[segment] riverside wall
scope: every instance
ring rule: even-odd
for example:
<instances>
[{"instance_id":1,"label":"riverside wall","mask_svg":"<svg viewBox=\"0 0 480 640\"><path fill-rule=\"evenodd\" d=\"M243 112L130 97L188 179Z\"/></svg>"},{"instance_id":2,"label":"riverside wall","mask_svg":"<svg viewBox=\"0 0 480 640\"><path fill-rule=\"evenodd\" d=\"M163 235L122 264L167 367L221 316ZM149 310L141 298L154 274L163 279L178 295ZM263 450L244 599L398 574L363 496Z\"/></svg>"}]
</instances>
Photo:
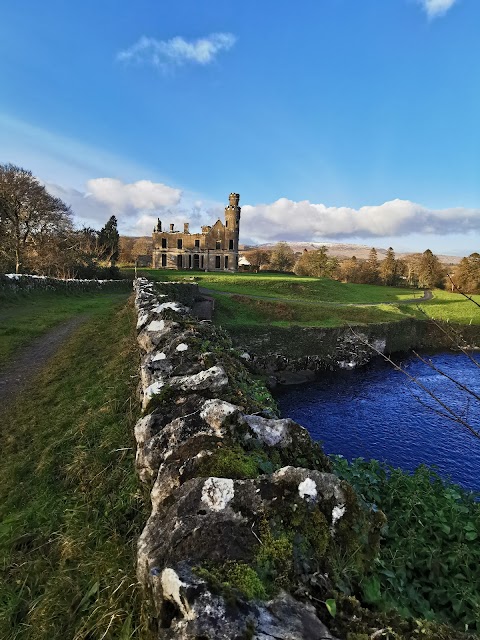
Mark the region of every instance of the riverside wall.
<instances>
[{"instance_id":1,"label":"riverside wall","mask_svg":"<svg viewBox=\"0 0 480 640\"><path fill-rule=\"evenodd\" d=\"M473 325L458 325L411 318L400 321L346 327L324 328L293 326L287 327L264 326L237 327L231 337L236 347L244 352L243 356L252 370L271 377L273 383L287 384L306 381L314 377L315 373L343 369L351 369L365 364L382 353L388 355L418 349L433 350L456 350L460 348L473 349L480 345L480 327Z\"/></svg>"},{"instance_id":2,"label":"riverside wall","mask_svg":"<svg viewBox=\"0 0 480 640\"><path fill-rule=\"evenodd\" d=\"M371 563L378 550L380 530L385 521L383 514L359 502L351 486L331 473L331 463L304 428L289 419L278 419L269 392L251 377L239 352L225 333L208 322L196 320L189 312L196 295L195 285L155 284L140 278L134 282L138 337L141 358L139 391L143 413L134 430L137 444L136 463L139 476L151 492L151 514L138 543L137 572L146 598L151 604L151 620L158 638L217 640L311 640L344 638L349 619L360 620L359 613L342 614L339 609L334 620L324 605L334 592L338 558L350 557L359 572Z\"/></svg>"}]
</instances>

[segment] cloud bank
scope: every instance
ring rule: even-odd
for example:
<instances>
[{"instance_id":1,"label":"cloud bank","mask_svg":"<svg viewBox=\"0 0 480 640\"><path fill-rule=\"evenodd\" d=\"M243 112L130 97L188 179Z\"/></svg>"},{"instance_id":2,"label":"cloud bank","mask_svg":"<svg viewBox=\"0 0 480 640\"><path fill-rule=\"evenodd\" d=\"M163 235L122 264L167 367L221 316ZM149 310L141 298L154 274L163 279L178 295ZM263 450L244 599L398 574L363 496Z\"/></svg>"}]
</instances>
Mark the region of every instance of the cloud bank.
<instances>
[{"instance_id":1,"label":"cloud bank","mask_svg":"<svg viewBox=\"0 0 480 640\"><path fill-rule=\"evenodd\" d=\"M180 36L167 40L158 40L154 38L143 36L133 45L117 54L117 60L124 62L133 62L150 65L163 70L188 64L207 65L214 61L220 52L227 51L232 48L236 41L235 35L228 33L214 33L205 37L190 41Z\"/></svg>"},{"instance_id":2,"label":"cloud bank","mask_svg":"<svg viewBox=\"0 0 480 640\"><path fill-rule=\"evenodd\" d=\"M429 17L429 18L433 18L441 16L445 14L458 0L419 0L424 9Z\"/></svg>"},{"instance_id":3,"label":"cloud bank","mask_svg":"<svg viewBox=\"0 0 480 640\"><path fill-rule=\"evenodd\" d=\"M396 199L380 205L366 206L357 209L346 207L328 207L323 204L316 204L305 201L297 202L282 198L273 203L253 206L243 206L242 214L241 234L260 242L284 239L294 241L320 241L325 238L344 240L350 238L374 238L407 236L412 234L441 235L463 232L480 231L480 209L454 208L434 210L407 200Z\"/></svg>"},{"instance_id":4,"label":"cloud bank","mask_svg":"<svg viewBox=\"0 0 480 640\"><path fill-rule=\"evenodd\" d=\"M281 198L271 204L264 204L253 206L245 206L242 210L242 233L263 242L274 239L309 240L328 238L343 240L350 238L374 238L407 236L416 233L428 235L446 235L459 232L480 231L480 209L453 208L447 209L430 209L409 200L393 200L379 205L367 206L356 209L348 207L328 207L323 204L314 204L306 200L298 202Z\"/></svg>"},{"instance_id":5,"label":"cloud bank","mask_svg":"<svg viewBox=\"0 0 480 640\"><path fill-rule=\"evenodd\" d=\"M432 209L411 201L396 199L377 205L370 205L359 208L329 206L303 201L297 201L281 198L273 203L243 206L241 220L241 241L247 243L263 243L281 240L294 241L313 241L407 237L415 235L442 236L480 232L480 209L459 207L440 209ZM183 222L189 221L191 232L199 232L202 225L214 223L218 218L223 219L223 210L227 203L198 201L182 190L147 180L128 183L112 178L97 178L87 182L85 191L48 184L48 190L70 205L78 223L100 228L112 214L117 216L120 232L129 235L150 235L158 217L163 221L164 227L173 222L179 230L183 228Z\"/></svg>"}]
</instances>

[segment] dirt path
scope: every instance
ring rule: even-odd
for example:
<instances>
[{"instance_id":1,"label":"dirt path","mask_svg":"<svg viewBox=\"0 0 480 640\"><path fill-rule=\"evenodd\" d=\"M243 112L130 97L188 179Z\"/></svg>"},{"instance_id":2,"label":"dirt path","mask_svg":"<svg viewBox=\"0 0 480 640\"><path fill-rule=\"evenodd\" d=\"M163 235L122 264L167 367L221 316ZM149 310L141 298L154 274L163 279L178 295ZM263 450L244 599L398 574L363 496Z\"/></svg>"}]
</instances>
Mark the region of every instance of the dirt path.
<instances>
[{"instance_id":1,"label":"dirt path","mask_svg":"<svg viewBox=\"0 0 480 640\"><path fill-rule=\"evenodd\" d=\"M20 350L12 360L0 368L0 409L10 402L19 391L26 386L56 352L61 345L89 316L83 313L55 327L45 334L35 339L31 344Z\"/></svg>"},{"instance_id":2,"label":"dirt path","mask_svg":"<svg viewBox=\"0 0 480 640\"><path fill-rule=\"evenodd\" d=\"M297 303L317 305L317 304L328 305L336 307L359 306L358 307L384 305L413 304L431 300L433 297L432 290L425 289L422 297L385 302L355 303L341 303L318 300L308 300L292 299L277 297L271 297L247 294L242 294L231 292L215 290L199 287L199 293L206 295L218 294L231 297L236 296L243 298L293 303Z\"/></svg>"}]
</instances>

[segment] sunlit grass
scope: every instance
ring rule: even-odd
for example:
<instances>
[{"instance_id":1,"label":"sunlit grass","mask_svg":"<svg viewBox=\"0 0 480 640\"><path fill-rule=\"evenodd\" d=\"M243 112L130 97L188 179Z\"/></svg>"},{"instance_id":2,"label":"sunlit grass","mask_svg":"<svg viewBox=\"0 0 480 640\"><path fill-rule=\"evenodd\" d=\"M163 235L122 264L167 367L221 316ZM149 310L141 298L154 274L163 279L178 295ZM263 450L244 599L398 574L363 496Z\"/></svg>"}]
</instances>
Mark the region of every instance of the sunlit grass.
<instances>
[{"instance_id":1,"label":"sunlit grass","mask_svg":"<svg viewBox=\"0 0 480 640\"><path fill-rule=\"evenodd\" d=\"M76 293L33 291L14 296L9 300L2 300L0 307L0 366L6 362L15 352L19 348L24 346L53 327L79 314L94 314L101 313L113 303L127 300L128 294L122 293L88 292Z\"/></svg>"},{"instance_id":2,"label":"sunlit grass","mask_svg":"<svg viewBox=\"0 0 480 640\"><path fill-rule=\"evenodd\" d=\"M476 325L480 324L480 308L460 294L436 289L434 292L434 298L430 301L424 302L418 305L428 316L437 320L446 321L453 323L466 324L472 324ZM417 305L407 305L403 308L410 313L417 313ZM475 301L480 304L480 295L472 296Z\"/></svg>"},{"instance_id":3,"label":"sunlit grass","mask_svg":"<svg viewBox=\"0 0 480 640\"><path fill-rule=\"evenodd\" d=\"M410 315L403 312L403 308L395 305L381 305L361 307L347 306L316 305L297 303L290 303L234 297L228 297L217 294L213 296L215 300L215 322L233 330L236 326L255 325L288 326L292 325L330 327L341 326L349 324L363 324L395 321L404 319Z\"/></svg>"},{"instance_id":4,"label":"sunlit grass","mask_svg":"<svg viewBox=\"0 0 480 640\"><path fill-rule=\"evenodd\" d=\"M11 640L74 640L150 638L143 619L134 568L136 539L147 516L144 498L134 470L133 428L137 412L135 397L138 361L133 308L116 305L111 298L66 343L35 382L2 417L0 443L2 454L0 465L0 554L2 558L0 573L0 637Z\"/></svg>"},{"instance_id":5,"label":"sunlit grass","mask_svg":"<svg viewBox=\"0 0 480 640\"><path fill-rule=\"evenodd\" d=\"M273 298L277 297L286 299L338 303L374 303L391 302L423 296L420 290L370 285L363 285L339 282L328 278L320 278L300 277L293 274L254 273L226 273L187 271L173 271L150 269L140 269L140 273L153 280L174 280L195 278L199 285L212 290L223 291L247 295L256 295ZM124 274L131 275L132 270L123 270Z\"/></svg>"}]
</instances>

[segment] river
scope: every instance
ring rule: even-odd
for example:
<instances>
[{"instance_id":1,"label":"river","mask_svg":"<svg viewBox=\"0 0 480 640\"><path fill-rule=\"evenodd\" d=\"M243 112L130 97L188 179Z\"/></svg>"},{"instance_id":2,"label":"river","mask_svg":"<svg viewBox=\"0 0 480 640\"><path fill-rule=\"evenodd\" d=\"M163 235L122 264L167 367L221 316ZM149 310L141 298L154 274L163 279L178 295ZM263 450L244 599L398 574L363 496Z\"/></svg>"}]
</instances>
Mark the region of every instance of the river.
<instances>
[{"instance_id":1,"label":"river","mask_svg":"<svg viewBox=\"0 0 480 640\"><path fill-rule=\"evenodd\" d=\"M480 439L474 437L462 426L449 420L421 404L426 403L440 411L446 412L441 406L435 404L423 390L387 363L379 359L365 367L356 370L322 374L314 383L281 389L276 396L283 417L290 417L308 429L313 438L322 442L326 452L340 454L350 460L358 457L379 459L410 472L423 463L435 467L442 477L448 478L468 489L480 491ZM415 377L480 433L480 402L412 355L396 360L409 374ZM443 353L424 357L431 360L436 367L480 395L480 369L464 354ZM480 354L474 355L480 365Z\"/></svg>"}]
</instances>

